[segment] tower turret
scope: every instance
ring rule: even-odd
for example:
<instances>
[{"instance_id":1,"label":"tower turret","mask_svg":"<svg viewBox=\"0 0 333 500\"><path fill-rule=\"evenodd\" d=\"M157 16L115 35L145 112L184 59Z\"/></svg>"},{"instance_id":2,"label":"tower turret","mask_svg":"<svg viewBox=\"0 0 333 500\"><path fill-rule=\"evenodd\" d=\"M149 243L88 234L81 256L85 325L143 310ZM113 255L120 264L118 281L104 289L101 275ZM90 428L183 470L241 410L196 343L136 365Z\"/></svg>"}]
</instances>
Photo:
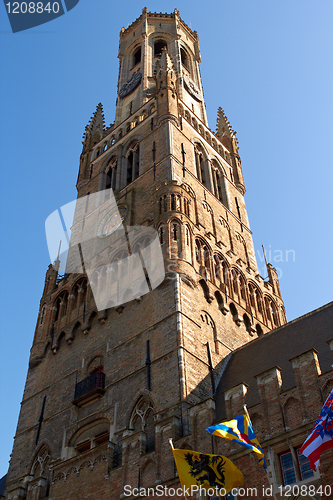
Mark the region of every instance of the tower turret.
<instances>
[{"instance_id":1,"label":"tower turret","mask_svg":"<svg viewBox=\"0 0 333 500\"><path fill-rule=\"evenodd\" d=\"M163 119L175 120L178 125L178 98L175 84L177 77L172 61L168 53L167 49L163 47L160 59L156 63L155 75L156 79L156 98L158 122L159 125Z\"/></svg>"}]
</instances>

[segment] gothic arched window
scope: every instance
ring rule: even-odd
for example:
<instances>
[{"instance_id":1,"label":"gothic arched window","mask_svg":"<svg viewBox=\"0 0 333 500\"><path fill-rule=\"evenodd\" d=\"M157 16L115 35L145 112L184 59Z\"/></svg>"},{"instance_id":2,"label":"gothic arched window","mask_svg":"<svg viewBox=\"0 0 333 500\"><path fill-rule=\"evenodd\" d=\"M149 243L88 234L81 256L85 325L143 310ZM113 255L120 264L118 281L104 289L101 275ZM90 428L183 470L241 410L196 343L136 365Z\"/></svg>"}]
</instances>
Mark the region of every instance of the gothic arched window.
<instances>
[{"instance_id":1,"label":"gothic arched window","mask_svg":"<svg viewBox=\"0 0 333 500\"><path fill-rule=\"evenodd\" d=\"M197 176L200 182L205 186L207 186L207 177L206 173L205 162L202 150L198 145L195 149L195 160L196 166Z\"/></svg>"},{"instance_id":2,"label":"gothic arched window","mask_svg":"<svg viewBox=\"0 0 333 500\"><path fill-rule=\"evenodd\" d=\"M133 58L133 66L135 66L141 62L141 47L139 47L134 51Z\"/></svg>"},{"instance_id":3,"label":"gothic arched window","mask_svg":"<svg viewBox=\"0 0 333 500\"><path fill-rule=\"evenodd\" d=\"M227 193L225 178L225 174L220 166L216 160L212 160L211 164L212 172L213 183L214 193L217 198L227 207L229 207Z\"/></svg>"},{"instance_id":4,"label":"gothic arched window","mask_svg":"<svg viewBox=\"0 0 333 500\"><path fill-rule=\"evenodd\" d=\"M190 246L190 231L188 226L186 224L185 227L185 244L188 246Z\"/></svg>"},{"instance_id":5,"label":"gothic arched window","mask_svg":"<svg viewBox=\"0 0 333 500\"><path fill-rule=\"evenodd\" d=\"M186 52L183 48L180 49L181 61L182 65L189 71L190 71L189 62L189 58Z\"/></svg>"},{"instance_id":6,"label":"gothic arched window","mask_svg":"<svg viewBox=\"0 0 333 500\"><path fill-rule=\"evenodd\" d=\"M68 292L63 292L62 294L57 297L55 304L55 316L54 321L56 321L61 318L65 316L67 311L68 297Z\"/></svg>"},{"instance_id":7,"label":"gothic arched window","mask_svg":"<svg viewBox=\"0 0 333 500\"><path fill-rule=\"evenodd\" d=\"M86 302L87 292L87 280L84 278L77 282L77 283L74 288L75 304L74 308L75 307L77 307L82 304Z\"/></svg>"},{"instance_id":8,"label":"gothic arched window","mask_svg":"<svg viewBox=\"0 0 333 500\"><path fill-rule=\"evenodd\" d=\"M267 317L268 323L271 323L272 328L279 326L279 321L277 308L275 304L272 299L266 296L264 299L266 315Z\"/></svg>"},{"instance_id":9,"label":"gothic arched window","mask_svg":"<svg viewBox=\"0 0 333 500\"><path fill-rule=\"evenodd\" d=\"M139 176L139 169L140 165L139 160L139 152L140 154L139 142L135 142L130 148L128 151L127 155L126 176L126 185L130 183L134 180Z\"/></svg>"},{"instance_id":10,"label":"gothic arched window","mask_svg":"<svg viewBox=\"0 0 333 500\"><path fill-rule=\"evenodd\" d=\"M50 471L51 453L49 449L45 444L40 449L36 455L28 477L31 482L28 486L29 491L28 498L35 499L45 498L49 496L50 482Z\"/></svg>"},{"instance_id":11,"label":"gothic arched window","mask_svg":"<svg viewBox=\"0 0 333 500\"><path fill-rule=\"evenodd\" d=\"M258 311L262 316L263 313L263 300L260 292L256 287L255 294L256 300Z\"/></svg>"},{"instance_id":12,"label":"gothic arched window","mask_svg":"<svg viewBox=\"0 0 333 500\"><path fill-rule=\"evenodd\" d=\"M199 240L196 240L195 243L195 252L196 260L200 265L201 263L201 245Z\"/></svg>"},{"instance_id":13,"label":"gothic arched window","mask_svg":"<svg viewBox=\"0 0 333 500\"><path fill-rule=\"evenodd\" d=\"M146 453L155 450L155 431L154 416L155 412L154 407L151 401L147 398L142 397L135 405L130 418L129 428L135 432L141 431L146 433Z\"/></svg>"},{"instance_id":14,"label":"gothic arched window","mask_svg":"<svg viewBox=\"0 0 333 500\"><path fill-rule=\"evenodd\" d=\"M163 40L159 40L154 43L154 57L160 58L162 54L162 50L163 48L167 48L167 43Z\"/></svg>"},{"instance_id":15,"label":"gothic arched window","mask_svg":"<svg viewBox=\"0 0 333 500\"><path fill-rule=\"evenodd\" d=\"M257 308L256 305L255 287L251 284L249 284L248 287L250 303L251 308L253 308L256 313Z\"/></svg>"},{"instance_id":16,"label":"gothic arched window","mask_svg":"<svg viewBox=\"0 0 333 500\"><path fill-rule=\"evenodd\" d=\"M113 157L110 161L106 169L105 188L106 189L110 189L115 190L116 188L117 168L117 158Z\"/></svg>"}]
</instances>

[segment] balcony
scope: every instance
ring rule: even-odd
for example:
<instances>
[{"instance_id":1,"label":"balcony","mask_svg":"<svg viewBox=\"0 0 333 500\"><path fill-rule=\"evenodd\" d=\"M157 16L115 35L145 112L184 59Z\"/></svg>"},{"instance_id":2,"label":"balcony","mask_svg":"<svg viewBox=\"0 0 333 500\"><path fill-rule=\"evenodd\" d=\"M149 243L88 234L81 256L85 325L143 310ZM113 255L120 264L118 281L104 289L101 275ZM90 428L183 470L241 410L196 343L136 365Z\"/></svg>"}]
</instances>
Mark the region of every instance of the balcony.
<instances>
[{"instance_id":1,"label":"balcony","mask_svg":"<svg viewBox=\"0 0 333 500\"><path fill-rule=\"evenodd\" d=\"M75 388L74 399L72 403L80 408L97 400L104 395L105 391L105 374L101 371L96 371L81 381L76 383Z\"/></svg>"}]
</instances>

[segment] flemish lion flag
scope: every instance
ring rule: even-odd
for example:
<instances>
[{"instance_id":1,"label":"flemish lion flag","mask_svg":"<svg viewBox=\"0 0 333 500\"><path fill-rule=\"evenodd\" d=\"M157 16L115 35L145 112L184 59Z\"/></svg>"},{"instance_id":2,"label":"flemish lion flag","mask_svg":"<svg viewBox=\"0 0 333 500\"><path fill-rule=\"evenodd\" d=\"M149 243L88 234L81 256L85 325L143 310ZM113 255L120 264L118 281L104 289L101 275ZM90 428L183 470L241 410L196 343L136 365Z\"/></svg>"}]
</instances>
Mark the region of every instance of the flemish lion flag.
<instances>
[{"instance_id":1,"label":"flemish lion flag","mask_svg":"<svg viewBox=\"0 0 333 500\"><path fill-rule=\"evenodd\" d=\"M244 480L242 472L228 459L222 455L204 454L192 450L172 449L180 481L183 488L190 488L195 485L207 490L211 488L225 489L225 494L232 490L232 488L244 485Z\"/></svg>"},{"instance_id":2,"label":"flemish lion flag","mask_svg":"<svg viewBox=\"0 0 333 500\"><path fill-rule=\"evenodd\" d=\"M258 457L258 461L266 470L266 465L263 450L259 443L253 430L251 421L248 412L244 415L238 416L231 420L206 428L208 432L214 435L234 441L250 449L256 453Z\"/></svg>"}]
</instances>

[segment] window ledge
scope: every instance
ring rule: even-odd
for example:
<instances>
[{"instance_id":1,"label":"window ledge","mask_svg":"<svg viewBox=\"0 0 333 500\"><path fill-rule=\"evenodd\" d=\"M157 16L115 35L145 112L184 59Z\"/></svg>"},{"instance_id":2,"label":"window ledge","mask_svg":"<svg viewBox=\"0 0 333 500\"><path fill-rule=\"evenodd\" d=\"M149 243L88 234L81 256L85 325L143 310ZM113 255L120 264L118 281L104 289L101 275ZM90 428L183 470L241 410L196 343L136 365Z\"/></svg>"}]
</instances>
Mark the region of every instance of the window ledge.
<instances>
[{"instance_id":1,"label":"window ledge","mask_svg":"<svg viewBox=\"0 0 333 500\"><path fill-rule=\"evenodd\" d=\"M275 493L279 492L283 495L288 489L288 491L294 487L292 486L302 486L303 484L307 484L317 480L321 478L320 477L319 468L315 471L313 476L303 480L297 481L288 485L282 486L284 485L279 485L275 484L274 487L274 491Z\"/></svg>"},{"instance_id":2,"label":"window ledge","mask_svg":"<svg viewBox=\"0 0 333 500\"><path fill-rule=\"evenodd\" d=\"M73 400L72 403L73 404L78 407L83 407L88 405L98 400L103 396L105 392L105 388L96 388L91 391Z\"/></svg>"}]
</instances>

